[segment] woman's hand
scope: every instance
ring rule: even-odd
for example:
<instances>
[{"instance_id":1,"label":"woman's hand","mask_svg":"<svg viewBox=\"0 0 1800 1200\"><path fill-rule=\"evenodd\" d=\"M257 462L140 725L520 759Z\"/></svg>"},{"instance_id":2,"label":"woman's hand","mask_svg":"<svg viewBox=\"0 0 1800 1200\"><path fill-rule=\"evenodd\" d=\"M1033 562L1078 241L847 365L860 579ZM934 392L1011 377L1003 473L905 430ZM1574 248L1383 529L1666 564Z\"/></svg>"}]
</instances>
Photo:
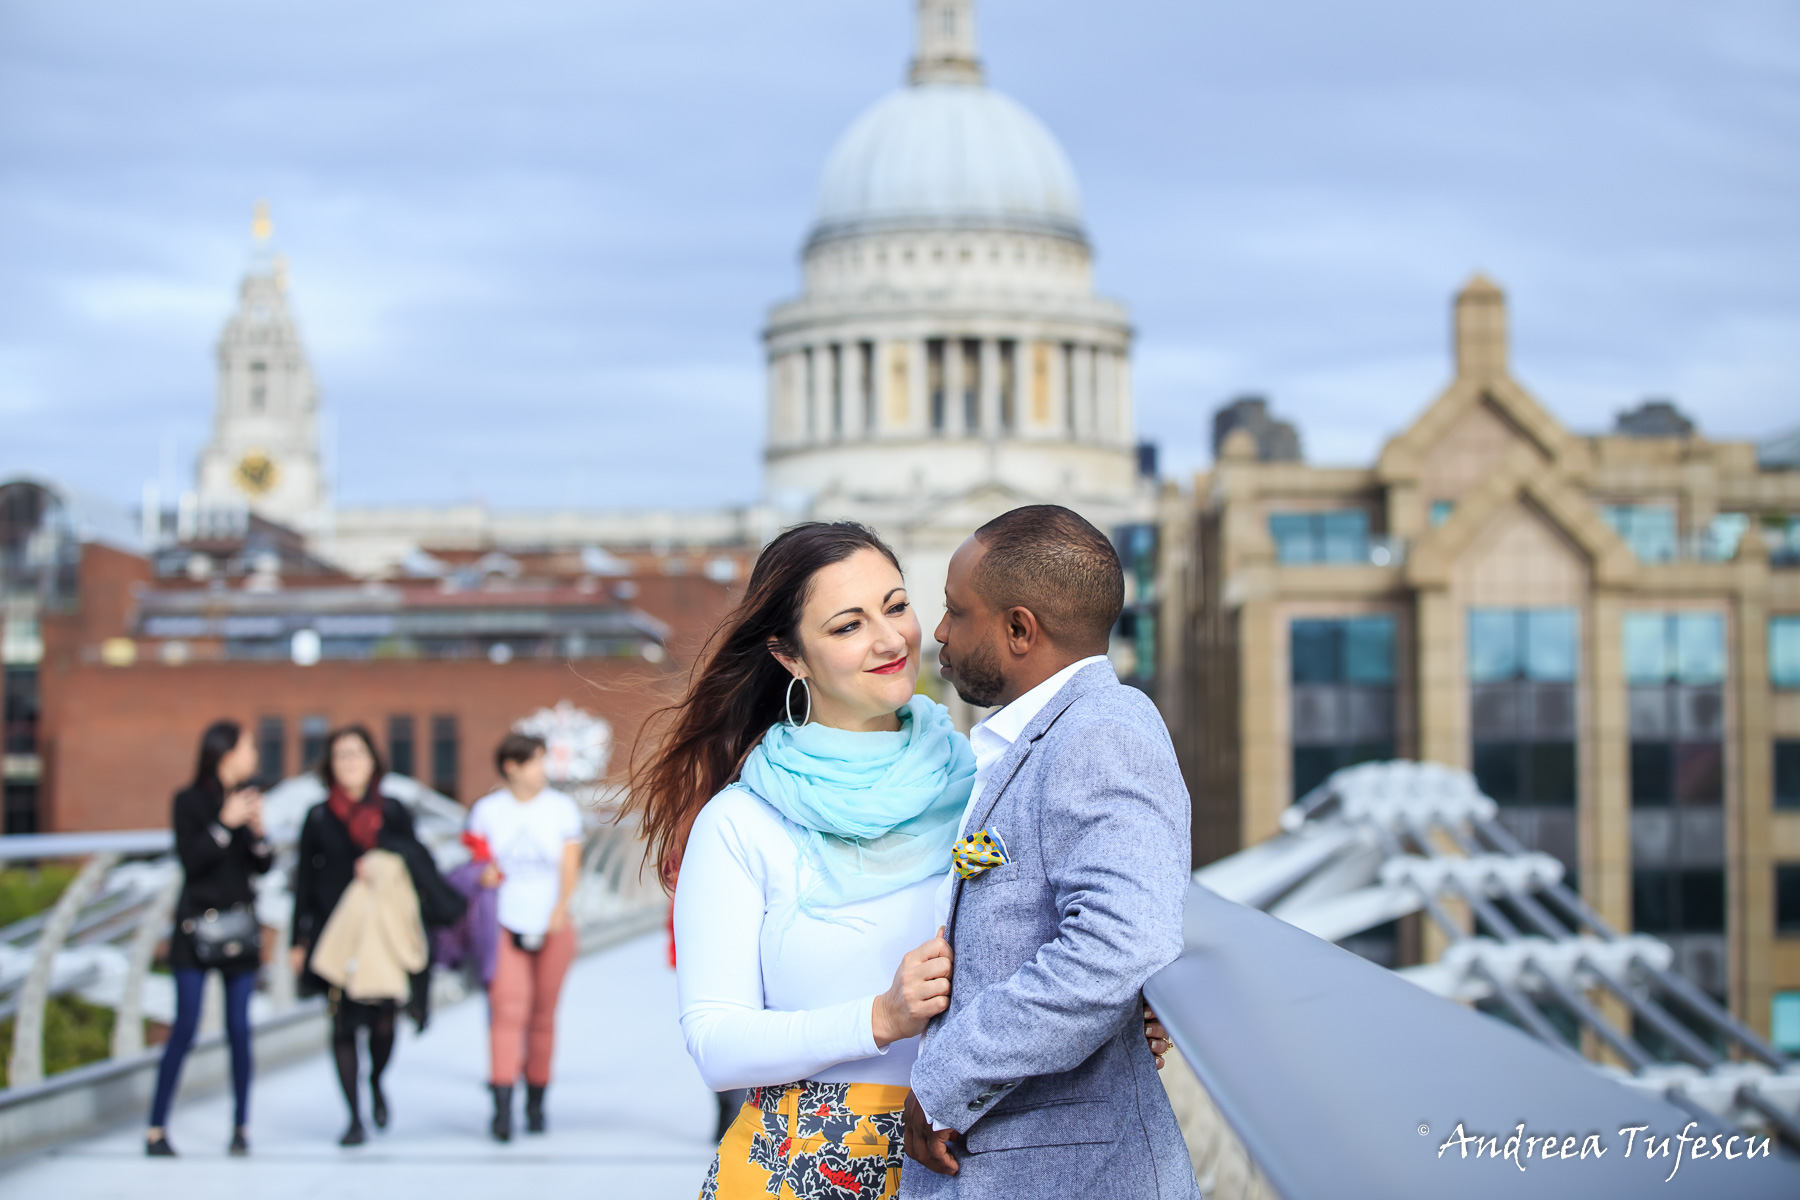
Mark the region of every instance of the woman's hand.
<instances>
[{"instance_id":1,"label":"woman's hand","mask_svg":"<svg viewBox=\"0 0 1800 1200\"><path fill-rule=\"evenodd\" d=\"M357 879L366 881L369 877L368 873L369 869L367 863L365 855L359 855L354 863L354 874Z\"/></svg>"},{"instance_id":2,"label":"woman's hand","mask_svg":"<svg viewBox=\"0 0 1800 1200\"><path fill-rule=\"evenodd\" d=\"M570 919L567 905L559 902L553 910L550 918L547 932L553 934L559 932L570 924Z\"/></svg>"},{"instance_id":3,"label":"woman's hand","mask_svg":"<svg viewBox=\"0 0 1800 1200\"><path fill-rule=\"evenodd\" d=\"M872 1014L872 1029L877 1046L883 1048L895 1041L922 1034L930 1018L947 1010L951 987L952 953L940 928L936 936L904 956L889 990L875 998Z\"/></svg>"},{"instance_id":4,"label":"woman's hand","mask_svg":"<svg viewBox=\"0 0 1800 1200\"><path fill-rule=\"evenodd\" d=\"M291 970L296 977L304 973L310 948L303 946L292 946L289 951Z\"/></svg>"},{"instance_id":5,"label":"woman's hand","mask_svg":"<svg viewBox=\"0 0 1800 1200\"><path fill-rule=\"evenodd\" d=\"M243 789L232 792L224 799L217 822L225 828L235 830L247 824L258 811L261 794L254 789Z\"/></svg>"},{"instance_id":6,"label":"woman's hand","mask_svg":"<svg viewBox=\"0 0 1800 1200\"><path fill-rule=\"evenodd\" d=\"M479 878L479 886L488 889L497 888L504 880L504 876L496 864L489 862L484 868Z\"/></svg>"},{"instance_id":7,"label":"woman's hand","mask_svg":"<svg viewBox=\"0 0 1800 1200\"><path fill-rule=\"evenodd\" d=\"M1155 1065L1159 1071L1164 1067L1164 1056L1169 1050L1172 1044L1164 1027L1160 1024L1150 1006L1146 1003L1143 1010L1144 1018L1144 1034L1149 1048L1154 1057Z\"/></svg>"}]
</instances>

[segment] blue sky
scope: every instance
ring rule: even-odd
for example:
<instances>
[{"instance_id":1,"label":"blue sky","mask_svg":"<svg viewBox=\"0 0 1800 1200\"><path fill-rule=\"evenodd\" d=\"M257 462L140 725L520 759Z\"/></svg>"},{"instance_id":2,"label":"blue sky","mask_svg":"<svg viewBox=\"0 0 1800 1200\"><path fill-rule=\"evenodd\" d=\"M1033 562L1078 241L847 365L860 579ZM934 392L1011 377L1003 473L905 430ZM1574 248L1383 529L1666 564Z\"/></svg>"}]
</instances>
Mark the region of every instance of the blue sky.
<instances>
[{"instance_id":1,"label":"blue sky","mask_svg":"<svg viewBox=\"0 0 1800 1200\"><path fill-rule=\"evenodd\" d=\"M325 406L339 500L353 503L482 499L507 505L715 504L758 495L764 380L757 332L768 304L791 295L818 172L837 134L902 76L912 37L908 0L415 2L0 1L0 468L30 467L127 501L160 472L185 482L211 417L213 346L246 259L252 200L268 197ZM1101 289L1130 303L1136 322L1140 427L1176 475L1206 464L1210 411L1238 392L1261 391L1298 424L1314 461L1363 462L1427 403L1446 377L1449 296L1477 268L1510 291L1517 375L1573 428L1597 431L1644 396L1673 396L1713 435L1757 437L1800 422L1800 8L1782 0L1559 0L1476 7L1418 0L1277 0L1256 4L983 0L978 13L990 82L1032 107L1065 144L1080 176Z\"/></svg>"}]
</instances>

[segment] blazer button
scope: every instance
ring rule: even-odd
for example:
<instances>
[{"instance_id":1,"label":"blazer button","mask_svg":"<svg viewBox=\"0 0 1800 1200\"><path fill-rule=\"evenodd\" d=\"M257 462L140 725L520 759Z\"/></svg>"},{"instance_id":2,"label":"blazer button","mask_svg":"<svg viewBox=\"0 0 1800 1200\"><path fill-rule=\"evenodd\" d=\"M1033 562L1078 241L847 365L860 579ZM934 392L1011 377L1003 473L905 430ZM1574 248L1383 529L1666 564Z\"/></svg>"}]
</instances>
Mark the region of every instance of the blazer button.
<instances>
[{"instance_id":1,"label":"blazer button","mask_svg":"<svg viewBox=\"0 0 1800 1200\"><path fill-rule=\"evenodd\" d=\"M968 1109L972 1111L977 1110L985 1103L985 1098L979 1098L968 1103Z\"/></svg>"}]
</instances>

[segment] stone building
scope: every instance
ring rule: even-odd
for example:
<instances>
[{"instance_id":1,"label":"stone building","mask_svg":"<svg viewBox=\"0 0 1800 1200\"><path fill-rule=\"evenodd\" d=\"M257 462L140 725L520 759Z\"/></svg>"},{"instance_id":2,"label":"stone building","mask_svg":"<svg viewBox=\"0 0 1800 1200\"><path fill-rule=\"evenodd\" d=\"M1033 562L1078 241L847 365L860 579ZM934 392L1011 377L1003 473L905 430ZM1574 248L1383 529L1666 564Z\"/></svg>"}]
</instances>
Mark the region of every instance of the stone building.
<instances>
[{"instance_id":1,"label":"stone building","mask_svg":"<svg viewBox=\"0 0 1800 1200\"><path fill-rule=\"evenodd\" d=\"M1666 403L1623 414L1610 435L1573 434L1511 375L1503 292L1479 275L1455 298L1453 380L1367 467L1321 467L1260 451L1254 422L1229 423L1213 470L1196 478L1191 494L1163 498L1163 703L1195 796L1196 859L1204 862L1276 834L1281 811L1343 765L1398 756L1469 768L1522 842L1560 858L1588 901L1615 925L1659 934L1676 948L1678 968L1762 1030L1778 1015L1800 1036L1800 756L1800 471L1760 466L1754 444L1707 440ZM1430 956L1432 947L1412 944L1399 957Z\"/></svg>"},{"instance_id":2,"label":"stone building","mask_svg":"<svg viewBox=\"0 0 1800 1200\"><path fill-rule=\"evenodd\" d=\"M1070 161L1052 134L1023 106L987 85L977 50L973 0L918 0L916 52L907 82L853 121L827 159L803 253L803 294L772 309L765 332L769 372L765 496L814 517L858 519L880 530L901 554L925 629L936 623L949 556L967 535L992 516L1021 504L1053 500L1074 507L1105 531L1150 516L1154 492L1142 475L1132 401L1129 317L1123 304L1094 294L1091 246Z\"/></svg>"},{"instance_id":3,"label":"stone building","mask_svg":"<svg viewBox=\"0 0 1800 1200\"><path fill-rule=\"evenodd\" d=\"M259 202L253 224L256 251L240 286L239 301L217 344L217 384L212 437L201 454L197 469L197 505L214 513L246 508L316 540L329 531L330 499L320 453L318 422L319 398L305 350L288 303L284 263L270 248L271 225L267 205Z\"/></svg>"}]
</instances>

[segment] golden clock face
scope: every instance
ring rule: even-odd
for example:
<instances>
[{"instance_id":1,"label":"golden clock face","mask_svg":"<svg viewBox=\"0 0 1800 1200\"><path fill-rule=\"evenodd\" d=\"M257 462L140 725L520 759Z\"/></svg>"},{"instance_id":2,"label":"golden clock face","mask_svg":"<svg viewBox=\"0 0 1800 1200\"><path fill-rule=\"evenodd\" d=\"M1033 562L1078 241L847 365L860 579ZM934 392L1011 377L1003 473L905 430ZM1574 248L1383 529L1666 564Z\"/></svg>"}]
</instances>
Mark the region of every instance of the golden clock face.
<instances>
[{"instance_id":1,"label":"golden clock face","mask_svg":"<svg viewBox=\"0 0 1800 1200\"><path fill-rule=\"evenodd\" d=\"M236 482L241 489L252 495L263 495L274 487L278 477L278 468L272 459L265 453L259 450L252 450L244 455L236 466Z\"/></svg>"}]
</instances>

